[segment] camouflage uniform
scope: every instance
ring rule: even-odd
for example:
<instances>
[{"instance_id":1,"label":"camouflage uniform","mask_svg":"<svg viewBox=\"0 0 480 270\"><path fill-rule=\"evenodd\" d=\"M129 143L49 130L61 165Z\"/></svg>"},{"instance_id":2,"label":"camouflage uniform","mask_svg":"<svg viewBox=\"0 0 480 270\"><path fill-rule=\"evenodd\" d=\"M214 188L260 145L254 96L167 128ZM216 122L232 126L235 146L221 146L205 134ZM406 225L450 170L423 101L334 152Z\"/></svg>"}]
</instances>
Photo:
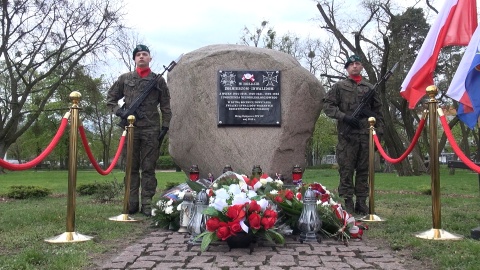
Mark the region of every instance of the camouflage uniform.
<instances>
[{"instance_id":1,"label":"camouflage uniform","mask_svg":"<svg viewBox=\"0 0 480 270\"><path fill-rule=\"evenodd\" d=\"M163 77L160 77L155 87L145 99L139 107L137 111L145 116L140 119L135 119L134 126L135 124L134 135L130 193L129 202L129 208L132 213L138 211L139 205L139 190L141 185L141 196L142 212L147 213L151 208L152 197L156 194L157 180L155 177L155 170L156 162L159 156L159 145L158 136L160 132L160 117L158 106L159 104L162 115L162 122L161 126L168 128L172 115L170 107L170 96L168 87ZM122 74L109 90L107 94L107 105L114 114L119 108L118 101L125 96L125 108L128 108L137 96L143 91L145 87L156 75L152 71L146 78L141 78L136 71ZM126 150L126 144L123 150L125 156Z\"/></svg>"},{"instance_id":2,"label":"camouflage uniform","mask_svg":"<svg viewBox=\"0 0 480 270\"><path fill-rule=\"evenodd\" d=\"M340 182L338 190L341 197L352 198L354 194L358 197L368 198L369 190L368 180L369 130L368 116L362 116L360 120L361 129L352 129L346 138L340 134L348 125L343 120L345 115L351 115L358 106L363 95L373 87L372 85L363 79L357 84L352 78L347 79L337 82L327 94L324 100L324 111L326 115L337 120L338 142L336 149L337 161L339 166ZM377 94L375 94L370 106L365 107L375 113L376 123L375 127L376 131L380 136L383 132L383 118L381 110L381 102ZM353 176L355 172L355 183L353 183Z\"/></svg>"}]
</instances>

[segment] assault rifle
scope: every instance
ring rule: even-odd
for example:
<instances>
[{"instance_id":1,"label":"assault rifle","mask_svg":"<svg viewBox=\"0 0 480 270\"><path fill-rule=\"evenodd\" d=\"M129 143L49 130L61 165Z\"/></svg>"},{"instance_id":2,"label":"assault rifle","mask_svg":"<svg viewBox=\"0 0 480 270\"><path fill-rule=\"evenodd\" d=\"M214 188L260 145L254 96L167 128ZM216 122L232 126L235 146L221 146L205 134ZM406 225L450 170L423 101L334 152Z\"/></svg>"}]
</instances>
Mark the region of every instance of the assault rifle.
<instances>
[{"instance_id":1,"label":"assault rifle","mask_svg":"<svg viewBox=\"0 0 480 270\"><path fill-rule=\"evenodd\" d=\"M161 73L156 75L145 87L141 94L139 94L126 110L125 104L120 108L120 112L116 112L116 115L120 117L120 121L118 125L123 128L128 125L127 119L129 115L134 115L136 119L141 119L145 117L145 113L137 110L140 105L151 92L154 88L154 87L157 82L158 78L162 76L167 71L171 71L176 65L183 55L182 53L176 60L171 62L168 66L163 65L164 69Z\"/></svg>"},{"instance_id":2,"label":"assault rifle","mask_svg":"<svg viewBox=\"0 0 480 270\"><path fill-rule=\"evenodd\" d=\"M366 94L364 94L359 105L358 106L352 114L351 117L358 119L360 118L362 111L371 101L378 87L382 82L387 81L390 76L391 76L398 65L398 61L381 79L381 80L376 83ZM345 136L343 137L347 138L347 136L351 131L352 127L350 125L346 125L343 131L340 132L340 135Z\"/></svg>"}]
</instances>

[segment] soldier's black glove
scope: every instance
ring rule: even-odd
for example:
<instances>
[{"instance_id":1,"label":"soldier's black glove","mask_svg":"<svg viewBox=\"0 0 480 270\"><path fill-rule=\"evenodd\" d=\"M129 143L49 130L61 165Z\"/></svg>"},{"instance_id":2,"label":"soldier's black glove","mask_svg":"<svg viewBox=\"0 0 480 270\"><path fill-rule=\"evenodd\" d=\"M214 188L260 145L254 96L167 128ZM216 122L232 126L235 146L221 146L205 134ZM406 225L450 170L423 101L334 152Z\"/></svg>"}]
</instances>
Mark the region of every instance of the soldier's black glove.
<instances>
[{"instance_id":1,"label":"soldier's black glove","mask_svg":"<svg viewBox=\"0 0 480 270\"><path fill-rule=\"evenodd\" d=\"M163 140L167 133L169 129L170 128L162 126L161 130L157 138L160 142L163 141Z\"/></svg>"},{"instance_id":2,"label":"soldier's black glove","mask_svg":"<svg viewBox=\"0 0 480 270\"><path fill-rule=\"evenodd\" d=\"M360 112L360 114L361 116L366 118L371 117L373 117L378 118L376 113L367 108L363 108Z\"/></svg>"},{"instance_id":3,"label":"soldier's black glove","mask_svg":"<svg viewBox=\"0 0 480 270\"><path fill-rule=\"evenodd\" d=\"M121 117L122 116L123 108L121 108L117 109L117 111L115 113L116 116Z\"/></svg>"},{"instance_id":4,"label":"soldier's black glove","mask_svg":"<svg viewBox=\"0 0 480 270\"><path fill-rule=\"evenodd\" d=\"M354 117L347 115L345 115L343 119L343 121L353 128L358 129L360 128L360 121Z\"/></svg>"}]
</instances>

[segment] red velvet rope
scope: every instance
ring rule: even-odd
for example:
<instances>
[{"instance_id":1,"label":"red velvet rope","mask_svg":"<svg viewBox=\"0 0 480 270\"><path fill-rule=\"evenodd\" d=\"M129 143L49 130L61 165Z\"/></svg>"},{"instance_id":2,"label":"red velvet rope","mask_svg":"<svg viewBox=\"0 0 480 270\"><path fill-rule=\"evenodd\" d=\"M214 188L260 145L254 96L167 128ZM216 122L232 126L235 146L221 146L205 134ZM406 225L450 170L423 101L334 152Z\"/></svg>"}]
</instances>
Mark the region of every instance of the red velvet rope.
<instances>
[{"instance_id":1,"label":"red velvet rope","mask_svg":"<svg viewBox=\"0 0 480 270\"><path fill-rule=\"evenodd\" d=\"M94 157L89 146L88 145L88 140L87 140L83 126L78 127L82 142L84 146L84 148L92 164L98 173L102 175L106 175L108 174L112 171L116 164L119 158L122 151L125 140L125 133L121 136L118 148L114 158L112 162L109 167L105 170L104 170L99 166Z\"/></svg>"},{"instance_id":2,"label":"red velvet rope","mask_svg":"<svg viewBox=\"0 0 480 270\"><path fill-rule=\"evenodd\" d=\"M408 148L400 157L396 158L392 158L387 155L382 146L376 134L373 136L375 144L379 152L386 161L391 163L394 164L398 163L405 159L410 153L413 149L418 140L426 122L424 118L422 118L419 124L419 126L409 147Z\"/></svg>"},{"instance_id":3,"label":"red velvet rope","mask_svg":"<svg viewBox=\"0 0 480 270\"><path fill-rule=\"evenodd\" d=\"M50 143L47 147L39 156L32 160L28 162L21 164L14 164L7 162L0 158L0 167L13 171L29 169L37 165L47 157L51 152L55 148L63 134L68 123L68 120L70 113L67 113L62 119L60 126L56 134Z\"/></svg>"},{"instance_id":4,"label":"red velvet rope","mask_svg":"<svg viewBox=\"0 0 480 270\"><path fill-rule=\"evenodd\" d=\"M440 117L441 122L448 140L450 144L454 151L460 159L462 161L472 170L478 173L480 173L480 167L478 166L472 161L462 152L460 148L456 142L454 137L449 126L445 116L442 111L442 115Z\"/></svg>"}]
</instances>

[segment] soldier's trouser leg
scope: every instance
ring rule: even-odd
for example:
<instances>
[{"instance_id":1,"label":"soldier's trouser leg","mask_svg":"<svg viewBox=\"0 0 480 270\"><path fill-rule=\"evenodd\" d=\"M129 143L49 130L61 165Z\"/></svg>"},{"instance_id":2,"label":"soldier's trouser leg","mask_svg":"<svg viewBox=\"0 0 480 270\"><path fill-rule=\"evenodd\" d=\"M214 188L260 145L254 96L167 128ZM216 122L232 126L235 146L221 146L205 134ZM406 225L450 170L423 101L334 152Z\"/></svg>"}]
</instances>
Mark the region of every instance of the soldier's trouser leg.
<instances>
[{"instance_id":1,"label":"soldier's trouser leg","mask_svg":"<svg viewBox=\"0 0 480 270\"><path fill-rule=\"evenodd\" d=\"M368 135L361 135L359 143L359 153L357 161L356 173L355 178L355 193L356 197L355 212L359 214L364 214L364 215L369 213L369 208L366 202L366 200L369 194L368 171L369 164L368 147L369 149L368 140Z\"/></svg>"},{"instance_id":2,"label":"soldier's trouser leg","mask_svg":"<svg viewBox=\"0 0 480 270\"><path fill-rule=\"evenodd\" d=\"M355 171L356 159L357 152L358 148L358 143L356 138L352 136L350 140L347 141L343 136L339 136L339 141L336 150L337 158L337 162L339 166L339 172L340 178L338 190L340 196L345 198L349 197L352 198L354 194L353 176Z\"/></svg>"},{"instance_id":3,"label":"soldier's trouser leg","mask_svg":"<svg viewBox=\"0 0 480 270\"><path fill-rule=\"evenodd\" d=\"M142 145L141 154L142 158L141 167L142 171L141 180L141 195L142 213L148 216L152 215L151 214L151 209L152 199L156 192L157 184L157 180L155 174L156 163L158 159L159 155L159 143L157 138L159 131L158 129L149 129L142 132Z\"/></svg>"}]
</instances>

